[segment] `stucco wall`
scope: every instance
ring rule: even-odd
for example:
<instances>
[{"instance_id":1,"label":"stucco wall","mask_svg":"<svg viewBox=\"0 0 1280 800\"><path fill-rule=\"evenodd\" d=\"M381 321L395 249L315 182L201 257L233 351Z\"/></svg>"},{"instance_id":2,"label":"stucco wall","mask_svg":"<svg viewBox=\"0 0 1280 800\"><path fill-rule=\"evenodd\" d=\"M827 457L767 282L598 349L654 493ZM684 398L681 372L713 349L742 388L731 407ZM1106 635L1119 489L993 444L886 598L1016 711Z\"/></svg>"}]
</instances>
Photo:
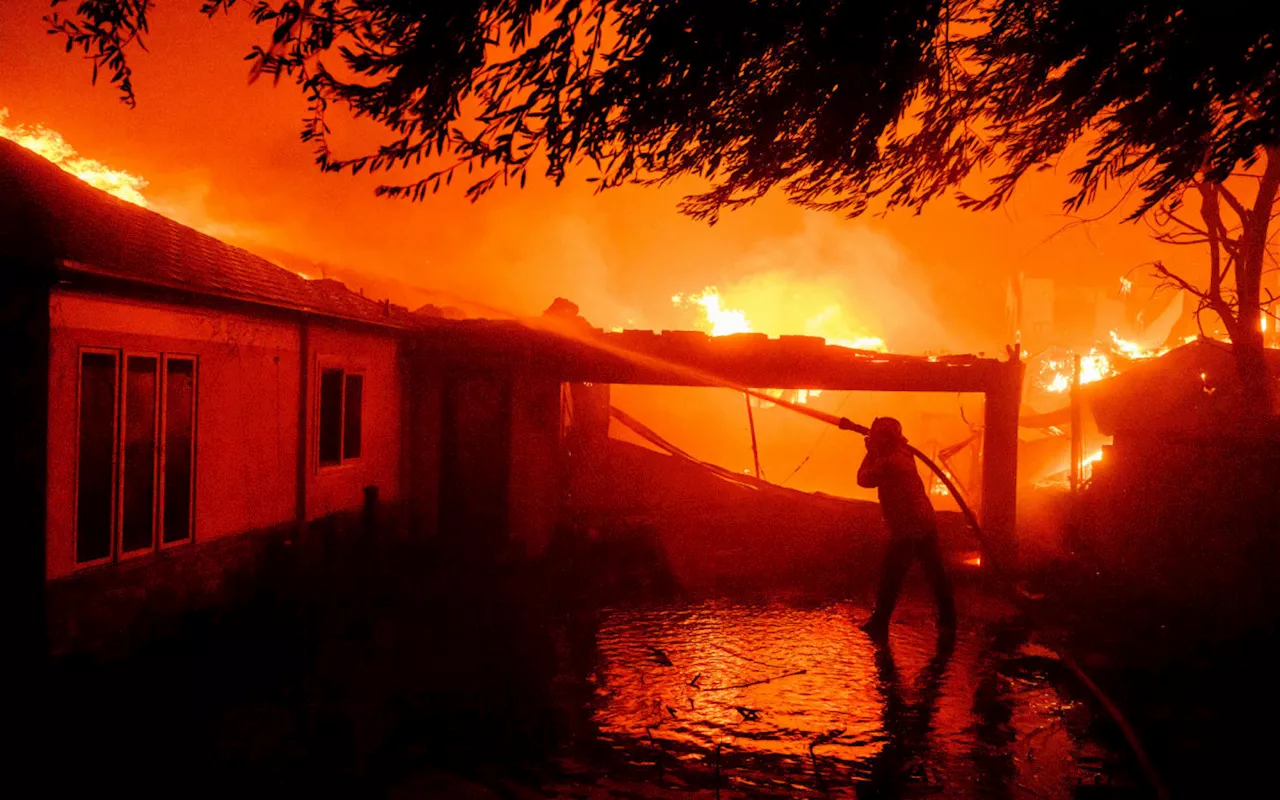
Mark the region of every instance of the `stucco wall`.
<instances>
[{"instance_id":1,"label":"stucco wall","mask_svg":"<svg viewBox=\"0 0 1280 800\"><path fill-rule=\"evenodd\" d=\"M158 304L96 298L56 291L50 301L51 330L47 548L49 577L65 576L74 570L74 522L78 355L84 347L119 349L128 352L184 354L198 357L194 519L197 543L293 520L296 476L299 360L297 325L217 311L168 307Z\"/></svg>"},{"instance_id":2,"label":"stucco wall","mask_svg":"<svg viewBox=\"0 0 1280 800\"><path fill-rule=\"evenodd\" d=\"M196 545L232 535L296 522L301 366L303 339L301 324L290 319L131 300L109 299L59 290L50 300L51 344L49 384L47 575L53 579L74 573L74 527L78 357L82 348L107 348L131 352L193 355L198 357L194 537ZM378 486L380 499L391 503L399 498L401 470L401 376L396 338L390 333L356 331L314 321L310 323L307 416L306 508L308 520L362 507L364 486ZM364 374L362 456L338 466L318 467L314 450L319 367L337 366Z\"/></svg>"},{"instance_id":3,"label":"stucco wall","mask_svg":"<svg viewBox=\"0 0 1280 800\"><path fill-rule=\"evenodd\" d=\"M509 486L510 530L511 540L529 556L535 557L541 554L549 541L560 511L561 486L563 465L560 456L560 383L543 377L527 374L517 374L513 382L511 415L510 482Z\"/></svg>"},{"instance_id":4,"label":"stucco wall","mask_svg":"<svg viewBox=\"0 0 1280 800\"><path fill-rule=\"evenodd\" d=\"M379 501L394 502L400 497L401 419L401 372L399 364L399 343L395 335L351 331L328 324L311 322L308 339L313 361L310 377L312 402L308 403L309 452L308 461L307 516L314 519L338 512L359 509L364 502L363 491L366 486L377 486ZM362 450L360 457L335 466L322 466L318 464L316 423L319 373L323 368L338 368L363 375L363 417Z\"/></svg>"}]
</instances>

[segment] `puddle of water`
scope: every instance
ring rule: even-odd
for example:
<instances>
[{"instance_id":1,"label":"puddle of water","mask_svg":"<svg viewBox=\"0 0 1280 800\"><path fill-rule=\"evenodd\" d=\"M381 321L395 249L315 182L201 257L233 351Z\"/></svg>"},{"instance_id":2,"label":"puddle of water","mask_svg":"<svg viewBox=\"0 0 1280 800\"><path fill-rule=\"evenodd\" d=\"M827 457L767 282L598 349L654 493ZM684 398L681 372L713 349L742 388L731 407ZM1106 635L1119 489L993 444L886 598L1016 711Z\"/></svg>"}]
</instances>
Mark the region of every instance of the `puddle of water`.
<instances>
[{"instance_id":1,"label":"puddle of water","mask_svg":"<svg viewBox=\"0 0 1280 800\"><path fill-rule=\"evenodd\" d=\"M820 796L1071 797L1083 790L1128 795L1141 788L1132 769L1052 652L1031 640L1031 634L998 619L972 620L951 647L939 647L927 609L903 607L887 647L876 647L855 625L863 614L842 603L807 608L786 604L752 605L712 602L659 608L612 610L591 623L568 626L560 642L562 668L556 683L568 730L555 776L544 776L540 790L564 797L646 797L689 796L816 797Z\"/></svg>"}]
</instances>

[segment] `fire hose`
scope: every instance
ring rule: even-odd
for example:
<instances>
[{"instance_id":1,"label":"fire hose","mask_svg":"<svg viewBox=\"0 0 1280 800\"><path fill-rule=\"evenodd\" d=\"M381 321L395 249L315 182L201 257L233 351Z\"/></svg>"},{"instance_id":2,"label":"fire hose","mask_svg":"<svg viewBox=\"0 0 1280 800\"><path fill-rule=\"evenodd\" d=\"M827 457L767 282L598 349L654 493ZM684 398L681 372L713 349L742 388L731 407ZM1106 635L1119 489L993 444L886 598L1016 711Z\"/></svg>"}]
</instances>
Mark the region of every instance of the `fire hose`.
<instances>
[{"instance_id":1,"label":"fire hose","mask_svg":"<svg viewBox=\"0 0 1280 800\"><path fill-rule=\"evenodd\" d=\"M933 471L946 487L958 505L973 531L984 554L983 563L990 565L1000 586L1014 606L1033 620L1042 630L1046 628L1018 590L991 548L975 515L946 471L921 451L908 443L908 450ZM1087 674L1062 646L1052 647L1066 666L1099 702L1121 731L1160 800L1168 798L1168 792L1134 729L1117 705ZM870 427L807 406L790 402L752 389L740 388L746 394L784 407L813 419L866 436L870 433Z\"/></svg>"},{"instance_id":2,"label":"fire hose","mask_svg":"<svg viewBox=\"0 0 1280 800\"><path fill-rule=\"evenodd\" d=\"M845 417L838 417L808 406L791 402L751 389L744 389L746 394L771 403L782 406L801 414L841 429L851 431L865 436L870 433L869 427L854 422ZM960 491L946 472L920 450L908 443L907 447L913 456L925 463L937 476L955 499L963 514L975 533L983 550L988 551L982 530L973 511L965 501ZM985 552L986 557L995 565L996 560L993 552Z\"/></svg>"}]
</instances>

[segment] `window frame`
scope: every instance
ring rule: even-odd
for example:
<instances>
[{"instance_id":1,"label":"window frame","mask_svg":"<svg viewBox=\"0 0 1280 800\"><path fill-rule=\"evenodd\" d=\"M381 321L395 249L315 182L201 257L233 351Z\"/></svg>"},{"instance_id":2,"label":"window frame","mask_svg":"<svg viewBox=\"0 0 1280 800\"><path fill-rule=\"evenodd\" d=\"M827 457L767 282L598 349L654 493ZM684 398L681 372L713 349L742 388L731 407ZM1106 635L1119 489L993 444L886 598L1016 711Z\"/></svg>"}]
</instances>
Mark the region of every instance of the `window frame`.
<instances>
[{"instance_id":1,"label":"window frame","mask_svg":"<svg viewBox=\"0 0 1280 800\"><path fill-rule=\"evenodd\" d=\"M351 464L360 462L364 457L367 450L367 443L364 434L364 401L367 391L367 371L362 367L350 367L318 359L314 384L314 419L312 441L316 473L341 469ZM338 372L341 378L340 383L338 418L338 441L339 459L335 462L321 460L320 447L324 419L322 413L322 387L324 373ZM346 455L347 387L348 376L358 376L361 380L360 415L360 455L350 457Z\"/></svg>"},{"instance_id":2,"label":"window frame","mask_svg":"<svg viewBox=\"0 0 1280 800\"><path fill-rule=\"evenodd\" d=\"M196 472L198 444L199 358L194 354L165 352L160 367L160 397L158 461L157 469L158 475L156 509L156 551L163 550L194 543L196 539ZM164 528L166 496L166 473L168 441L167 435L168 389L168 365L171 360L188 361L192 364L191 433L191 448L189 480L187 537L169 542L164 542Z\"/></svg>"},{"instance_id":3,"label":"window frame","mask_svg":"<svg viewBox=\"0 0 1280 800\"><path fill-rule=\"evenodd\" d=\"M95 347L80 347L77 353L76 376L76 393L75 452L72 512L72 559L76 569L114 563L116 554L116 520L119 512L117 479L121 461L119 450L120 442L122 352L118 349ZM112 477L110 523L110 545L108 554L101 558L83 561L78 560L80 529L79 506L80 496L83 383L84 354L109 355L114 359L115 373L112 421L112 456L111 473Z\"/></svg>"},{"instance_id":4,"label":"window frame","mask_svg":"<svg viewBox=\"0 0 1280 800\"><path fill-rule=\"evenodd\" d=\"M125 348L80 345L76 354L76 387L72 513L72 545L71 555L74 571L127 562L150 556L175 547L194 545L197 539L196 498L198 453L200 358L197 353L158 351ZM85 561L77 560L80 533L79 512L81 468L81 423L83 399L83 358L86 353L113 357L115 386L112 419L112 442L110 534L110 551L107 556ZM155 453L153 463L153 494L151 507L152 535L151 545L127 553L123 552L125 469L124 439L127 408L127 367L129 357L156 359L156 411L154 418ZM187 537L167 543L163 540L164 486L168 442L165 435L167 416L167 367L171 359L192 363L192 435L190 475L191 482Z\"/></svg>"}]
</instances>

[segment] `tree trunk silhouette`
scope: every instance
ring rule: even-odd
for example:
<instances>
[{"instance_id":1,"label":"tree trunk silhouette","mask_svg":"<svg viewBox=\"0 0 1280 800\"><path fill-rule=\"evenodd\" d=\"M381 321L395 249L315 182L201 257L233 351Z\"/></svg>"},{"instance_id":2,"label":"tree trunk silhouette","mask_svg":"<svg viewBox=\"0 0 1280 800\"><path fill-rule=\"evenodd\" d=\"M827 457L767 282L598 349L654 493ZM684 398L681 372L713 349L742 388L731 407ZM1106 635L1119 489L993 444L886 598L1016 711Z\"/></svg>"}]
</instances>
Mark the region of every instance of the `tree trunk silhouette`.
<instances>
[{"instance_id":1,"label":"tree trunk silhouette","mask_svg":"<svg viewBox=\"0 0 1280 800\"><path fill-rule=\"evenodd\" d=\"M1236 329L1231 331L1236 365L1246 406L1251 416L1268 417L1274 410L1274 395L1265 354L1262 324L1264 305L1269 305L1273 299L1270 295L1263 297L1262 280L1267 257L1268 233L1273 216L1277 191L1280 187L1280 148L1270 146L1264 153L1265 164L1252 209L1240 208L1238 204L1232 203L1241 219L1241 231L1237 244L1239 261L1236 270Z\"/></svg>"},{"instance_id":2,"label":"tree trunk silhouette","mask_svg":"<svg viewBox=\"0 0 1280 800\"><path fill-rule=\"evenodd\" d=\"M1209 279L1207 286L1197 286L1157 262L1154 271L1167 285L1183 289L1199 299L1197 314L1208 309L1219 317L1231 339L1235 366L1240 383L1244 414L1251 420L1262 420L1275 413L1277 397L1266 357L1264 319L1274 328L1277 298L1271 290L1262 288L1268 262L1275 267L1275 258L1268 250L1270 225L1277 215L1276 201L1280 188L1280 147L1271 146L1259 151L1260 172L1241 172L1222 182L1202 180L1193 185L1200 198L1198 225L1179 217L1180 200L1171 202L1155 212L1155 224L1165 230L1155 238L1160 242L1185 245L1208 245ZM1250 204L1235 193L1246 181L1256 181L1257 188Z\"/></svg>"},{"instance_id":3,"label":"tree trunk silhouette","mask_svg":"<svg viewBox=\"0 0 1280 800\"><path fill-rule=\"evenodd\" d=\"M1248 335L1233 339L1234 358L1238 377L1241 384L1246 413L1251 417L1262 418L1271 415L1273 408L1273 395L1270 372L1266 361L1262 333L1256 328ZM1259 315L1254 314L1255 324Z\"/></svg>"}]
</instances>

